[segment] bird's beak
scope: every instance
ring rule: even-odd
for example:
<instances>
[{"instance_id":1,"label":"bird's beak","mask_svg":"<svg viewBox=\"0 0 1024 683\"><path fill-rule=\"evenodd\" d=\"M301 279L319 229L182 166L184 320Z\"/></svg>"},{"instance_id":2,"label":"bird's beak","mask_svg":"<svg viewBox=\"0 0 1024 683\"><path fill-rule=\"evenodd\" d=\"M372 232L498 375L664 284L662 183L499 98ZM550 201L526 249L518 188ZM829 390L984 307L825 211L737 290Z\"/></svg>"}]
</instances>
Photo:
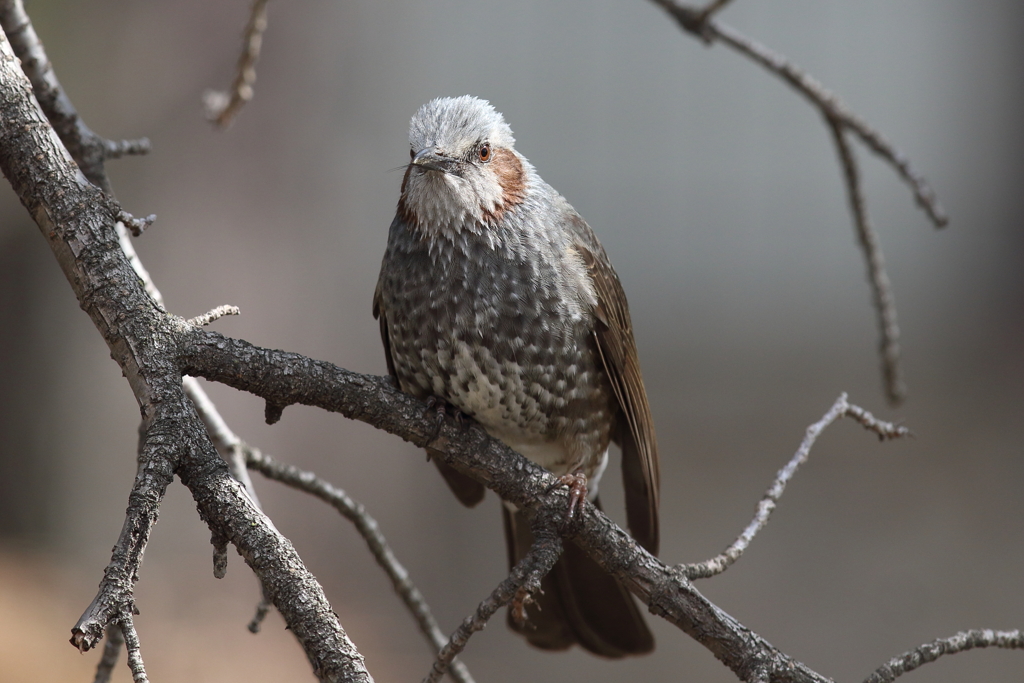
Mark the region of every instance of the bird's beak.
<instances>
[{"instance_id":1,"label":"bird's beak","mask_svg":"<svg viewBox=\"0 0 1024 683\"><path fill-rule=\"evenodd\" d=\"M415 155L411 161L411 165L426 169L438 171L445 173L454 173L456 170L457 160L447 157L438 154L435 149L429 147L422 150Z\"/></svg>"}]
</instances>

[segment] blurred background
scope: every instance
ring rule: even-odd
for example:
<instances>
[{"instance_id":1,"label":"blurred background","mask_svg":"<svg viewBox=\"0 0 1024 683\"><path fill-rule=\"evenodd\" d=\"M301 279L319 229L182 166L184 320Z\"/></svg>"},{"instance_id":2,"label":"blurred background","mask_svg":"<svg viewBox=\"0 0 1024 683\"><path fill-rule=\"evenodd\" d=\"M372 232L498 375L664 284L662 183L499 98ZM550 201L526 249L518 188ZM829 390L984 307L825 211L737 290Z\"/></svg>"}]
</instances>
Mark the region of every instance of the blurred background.
<instances>
[{"instance_id":1,"label":"blurred background","mask_svg":"<svg viewBox=\"0 0 1024 683\"><path fill-rule=\"evenodd\" d=\"M857 0L737 1L719 18L801 64L908 155L935 186L953 221L937 232L916 208L906 185L858 144L869 210L880 235L900 314L909 399L893 410L881 392L875 317L830 135L815 111L776 78L723 46L707 47L682 33L659 8L639 0L360 2L272 1L254 99L228 132L217 132L202 118L201 92L230 85L250 3L38 0L27 6L65 88L91 128L110 138L150 137L152 155L109 163L113 184L126 210L159 219L135 244L174 313L190 318L223 303L241 306L242 316L215 322L217 331L380 375L386 370L370 303L407 156L407 120L430 97L471 93L490 100L512 125L521 152L595 227L626 288L662 450L664 561L697 561L718 553L739 533L774 474L841 391L878 416L909 425L916 437L885 445L851 422L828 429L766 529L732 570L699 586L714 602L778 647L836 681L857 681L898 652L966 628L1024 627L1024 240L1021 217L1024 4L1010 0ZM91 680L98 653L81 656L65 641L92 597L120 528L133 475L138 409L124 379L23 208L5 183L0 196L0 609L9 625L0 644L0 680L14 682ZM504 576L506 568L496 497L472 511L461 507L420 452L395 437L311 408L291 407L273 428L264 424L262 402L222 386L206 385L228 422L244 439L283 460L314 470L366 504L449 633ZM312 681L303 653L275 613L257 637L245 630L258 596L254 578L234 552L226 580L212 578L210 537L183 485L169 489L138 583L138 628L151 681ZM432 655L353 529L323 504L254 475L264 507L316 574L377 681L419 680ZM665 622L651 618L659 649L649 657L608 663L578 651L552 655L531 649L500 620L473 639L464 658L478 681L736 680L711 654ZM907 677L907 681L1019 681L1023 654L984 650L941 660ZM622 518L617 474L601 489L614 517ZM131 680L121 658L114 681Z\"/></svg>"}]
</instances>

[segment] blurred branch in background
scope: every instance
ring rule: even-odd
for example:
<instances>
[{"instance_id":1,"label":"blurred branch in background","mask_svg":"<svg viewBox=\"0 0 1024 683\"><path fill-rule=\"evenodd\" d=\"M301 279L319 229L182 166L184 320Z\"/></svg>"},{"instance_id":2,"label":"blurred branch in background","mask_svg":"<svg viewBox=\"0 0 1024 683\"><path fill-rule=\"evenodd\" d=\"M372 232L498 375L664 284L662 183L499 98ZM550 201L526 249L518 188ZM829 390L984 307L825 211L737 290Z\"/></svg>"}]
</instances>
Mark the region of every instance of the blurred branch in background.
<instances>
[{"instance_id":1,"label":"blurred branch in background","mask_svg":"<svg viewBox=\"0 0 1024 683\"><path fill-rule=\"evenodd\" d=\"M236 68L236 76L229 92L209 90L204 93L203 99L208 119L222 129L228 128L242 108L251 100L254 94L253 88L256 78L255 66L261 50L263 34L267 26L267 8L268 0L253 0L248 23L244 31L243 46Z\"/></svg>"},{"instance_id":2,"label":"blurred branch in background","mask_svg":"<svg viewBox=\"0 0 1024 683\"><path fill-rule=\"evenodd\" d=\"M899 339L900 335L895 304L879 241L871 226L867 213L855 160L844 136L846 130L854 133L874 152L887 162L910 185L918 204L935 226L940 228L948 224L948 217L926 179L911 166L909 159L878 132L845 106L840 99L807 73L779 54L714 19L714 15L727 4L730 0L714 0L701 9L671 0L651 0L668 12L684 30L710 44L720 41L776 74L808 99L823 114L836 143L859 242L863 249L878 320L884 391L891 405L898 405L906 396L906 386L902 378Z\"/></svg>"}]
</instances>

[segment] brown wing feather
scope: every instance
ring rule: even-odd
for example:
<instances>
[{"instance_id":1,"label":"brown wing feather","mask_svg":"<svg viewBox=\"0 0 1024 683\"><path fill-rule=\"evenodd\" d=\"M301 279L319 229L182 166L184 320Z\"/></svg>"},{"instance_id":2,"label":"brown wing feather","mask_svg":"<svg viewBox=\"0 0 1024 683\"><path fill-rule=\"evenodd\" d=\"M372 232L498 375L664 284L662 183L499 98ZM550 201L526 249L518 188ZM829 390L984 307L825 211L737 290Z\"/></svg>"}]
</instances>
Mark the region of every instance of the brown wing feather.
<instances>
[{"instance_id":1,"label":"brown wing feather","mask_svg":"<svg viewBox=\"0 0 1024 683\"><path fill-rule=\"evenodd\" d=\"M657 553L659 542L659 467L657 445L652 418L644 386L626 299L620 282L605 253L587 224L577 216L572 216L571 226L577 239L574 246L580 253L592 279L597 298L595 336L605 369L609 378L624 421L619 427L616 439L622 449L622 462L628 525L635 539L653 553Z\"/></svg>"}]
</instances>

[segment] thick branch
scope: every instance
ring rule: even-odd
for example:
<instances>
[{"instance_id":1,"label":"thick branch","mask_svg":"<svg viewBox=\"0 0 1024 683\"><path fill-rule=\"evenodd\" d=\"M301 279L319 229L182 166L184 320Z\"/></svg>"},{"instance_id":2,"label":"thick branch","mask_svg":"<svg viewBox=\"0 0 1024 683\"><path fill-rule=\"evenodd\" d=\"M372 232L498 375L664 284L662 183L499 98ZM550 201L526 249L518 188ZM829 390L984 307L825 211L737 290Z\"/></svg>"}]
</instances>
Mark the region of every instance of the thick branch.
<instances>
[{"instance_id":1,"label":"thick branch","mask_svg":"<svg viewBox=\"0 0 1024 683\"><path fill-rule=\"evenodd\" d=\"M7 38L0 33L0 168L46 238L80 303L99 330L137 397L145 423L161 424L157 434L164 435L162 417L177 427L177 433L165 432L177 451L161 455L190 489L211 531L229 539L253 568L303 647L322 681L371 681L357 651L345 634L314 577L305 568L294 549L228 475L181 385L181 372L172 353L191 326L163 312L149 296L120 247L115 222L120 208L85 178L36 104L31 84L20 70ZM145 528L144 518L137 523L130 512L125 534L132 539L115 580L119 586L109 594L119 600L127 594L134 559L142 545L133 530ZM95 642L93 618L81 624L81 644ZM113 608L102 600L95 607L96 623ZM150 509L143 504L138 514L146 515Z\"/></svg>"},{"instance_id":2,"label":"thick branch","mask_svg":"<svg viewBox=\"0 0 1024 683\"><path fill-rule=\"evenodd\" d=\"M277 462L271 457L245 444L244 451L247 465L267 477L315 496L335 508L340 514L353 523L359 533L363 538L378 564L388 576L395 591L405 604L435 652L441 650L447 642L422 594L412 582L406 569L397 559L379 528L377 521L368 513L363 505L350 498L347 493L308 471ZM464 664L455 659L451 667L452 678L460 683L472 683L473 680Z\"/></svg>"},{"instance_id":3,"label":"thick branch","mask_svg":"<svg viewBox=\"0 0 1024 683\"><path fill-rule=\"evenodd\" d=\"M564 516L569 496L552 475L477 428L466 429L447 419L438 430L436 420L426 415L424 403L397 390L389 378L363 375L297 354L261 348L208 331L193 329L182 362L186 372L248 391L280 407L298 403L321 407L370 424L420 446L430 445L446 463L486 484L504 499L533 514ZM772 672L769 681L822 683L828 680L782 653L707 600L692 585L682 572L672 569L644 550L625 532L589 503L573 530L564 530L589 554L647 604L652 612L669 620L697 640L744 680L756 680L762 671Z\"/></svg>"}]
</instances>

